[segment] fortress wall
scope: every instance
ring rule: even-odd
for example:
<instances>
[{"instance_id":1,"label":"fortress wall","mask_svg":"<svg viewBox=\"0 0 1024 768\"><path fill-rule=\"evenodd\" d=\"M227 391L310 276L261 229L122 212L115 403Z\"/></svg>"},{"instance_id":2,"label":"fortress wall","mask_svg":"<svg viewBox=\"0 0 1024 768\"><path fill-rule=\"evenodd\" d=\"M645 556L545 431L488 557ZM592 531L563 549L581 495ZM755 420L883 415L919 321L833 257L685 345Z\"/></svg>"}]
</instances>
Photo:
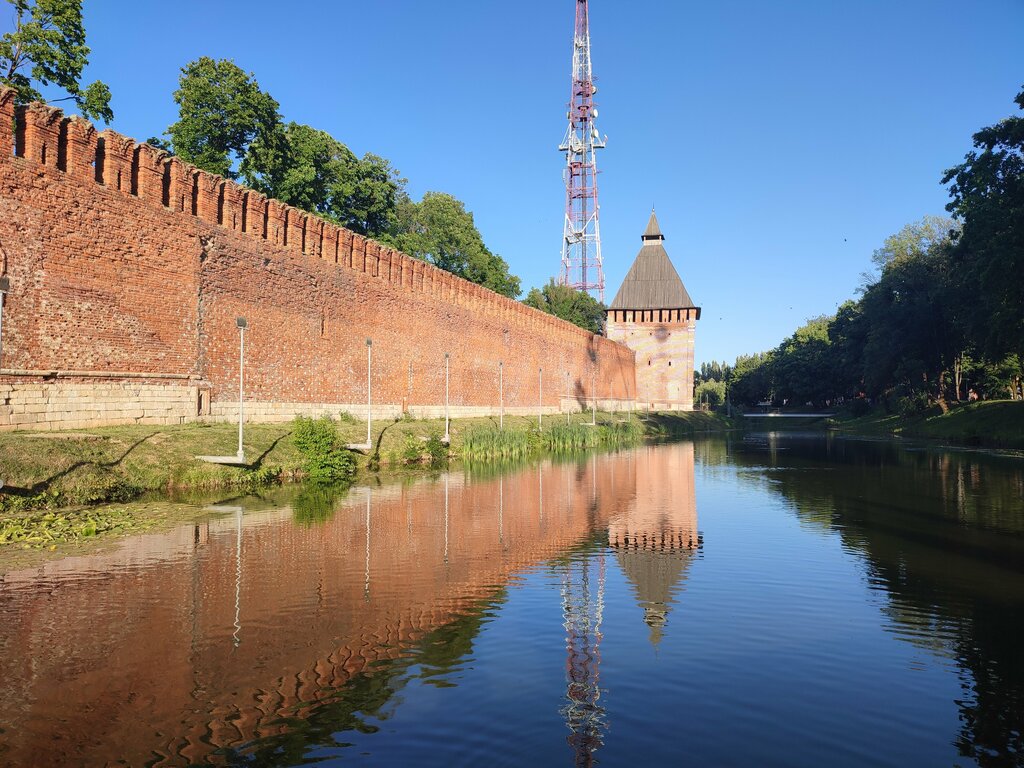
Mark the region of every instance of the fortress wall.
<instances>
[{"instance_id":1,"label":"fortress wall","mask_svg":"<svg viewBox=\"0 0 1024 768\"><path fill-rule=\"evenodd\" d=\"M500 362L506 412L537 412L541 397L538 369L543 368L543 410L584 407L591 396L621 407L636 395L634 352L345 229L189 165L160 151L40 104L14 108L12 91L0 88L0 272L11 280L3 315L0 367L0 429L79 427L126 422L173 423L202 418L234 418L237 412L239 337L235 317L246 317L246 410L252 420L290 419L297 412L366 411L366 338L372 339L373 405L382 416L404 411L439 416L444 404L444 352L450 352L450 399L452 414L497 413ZM141 385L154 406L136 408Z\"/></svg>"}]
</instances>

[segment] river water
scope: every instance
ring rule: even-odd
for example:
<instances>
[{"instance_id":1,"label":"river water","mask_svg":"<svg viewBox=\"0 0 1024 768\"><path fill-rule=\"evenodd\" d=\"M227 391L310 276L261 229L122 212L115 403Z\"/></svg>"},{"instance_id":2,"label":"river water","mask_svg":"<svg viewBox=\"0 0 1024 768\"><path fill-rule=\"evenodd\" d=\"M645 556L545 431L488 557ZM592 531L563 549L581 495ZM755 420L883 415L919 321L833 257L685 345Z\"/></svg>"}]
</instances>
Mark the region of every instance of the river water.
<instances>
[{"instance_id":1,"label":"river water","mask_svg":"<svg viewBox=\"0 0 1024 768\"><path fill-rule=\"evenodd\" d=\"M339 492L298 487L196 507L195 523L124 540L105 552L4 573L0 588L0 765L366 765L1024 766L1024 459L810 435L761 434L647 446L502 470L464 468L394 484L376 483Z\"/></svg>"}]
</instances>

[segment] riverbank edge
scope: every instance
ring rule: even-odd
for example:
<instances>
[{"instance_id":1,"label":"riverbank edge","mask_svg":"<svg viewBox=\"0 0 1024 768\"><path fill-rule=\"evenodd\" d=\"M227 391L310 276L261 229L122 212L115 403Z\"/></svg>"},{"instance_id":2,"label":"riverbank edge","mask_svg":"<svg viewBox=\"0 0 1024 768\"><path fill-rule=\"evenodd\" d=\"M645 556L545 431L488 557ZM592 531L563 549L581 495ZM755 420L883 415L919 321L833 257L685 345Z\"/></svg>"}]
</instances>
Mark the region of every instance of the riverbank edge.
<instances>
[{"instance_id":1,"label":"riverbank edge","mask_svg":"<svg viewBox=\"0 0 1024 768\"><path fill-rule=\"evenodd\" d=\"M888 414L879 411L856 417L852 416L841 417L828 426L835 432L857 436L905 437L963 447L1024 450L1024 401L998 401L981 401L954 406L946 414L936 409L916 414Z\"/></svg>"},{"instance_id":2,"label":"riverbank edge","mask_svg":"<svg viewBox=\"0 0 1024 768\"><path fill-rule=\"evenodd\" d=\"M0 549L21 545L36 549L101 536L127 535L195 514L187 497L221 491L247 494L272 484L303 480L303 458L291 438L293 423L246 424L244 442L249 464L239 467L202 462L197 455L233 455L237 447L237 425L223 423L199 424L162 427L138 426L103 427L86 431L0 433ZM444 420L401 419L374 424L372 449L352 451L358 468L353 483L384 472L408 475L437 470L421 450L422 460L412 459L427 441L444 433ZM735 423L720 415L697 412L630 414L597 412L594 445L610 446L636 439L678 437L731 430ZM449 459L459 460L466 434L498 429L498 417L453 419L450 424ZM532 444L539 445L537 416L505 416L503 430L513 435L528 435ZM336 422L341 444L365 443L366 423L343 418ZM172 493L171 504L138 504L150 494ZM566 424L565 416L545 416L543 430ZM590 425L592 414L572 414L567 421L575 425Z\"/></svg>"}]
</instances>

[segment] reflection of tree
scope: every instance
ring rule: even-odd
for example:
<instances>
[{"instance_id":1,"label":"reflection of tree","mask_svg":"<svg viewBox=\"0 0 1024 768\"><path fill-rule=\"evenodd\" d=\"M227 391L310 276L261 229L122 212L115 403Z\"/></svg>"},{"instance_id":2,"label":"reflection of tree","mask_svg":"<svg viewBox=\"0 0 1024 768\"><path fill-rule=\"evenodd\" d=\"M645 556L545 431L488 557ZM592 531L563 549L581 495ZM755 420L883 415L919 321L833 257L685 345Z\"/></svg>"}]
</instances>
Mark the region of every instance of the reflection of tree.
<instances>
[{"instance_id":1,"label":"reflection of tree","mask_svg":"<svg viewBox=\"0 0 1024 768\"><path fill-rule=\"evenodd\" d=\"M336 502L341 495L347 492L349 488L349 484L321 484L309 483L304 485L301 492L296 495L292 502L293 512L295 521L301 524L310 525L326 522L332 518L337 508Z\"/></svg>"},{"instance_id":2,"label":"reflection of tree","mask_svg":"<svg viewBox=\"0 0 1024 768\"><path fill-rule=\"evenodd\" d=\"M787 438L776 446L766 437L763 446L752 440L730 446L736 464L771 466L769 486L793 501L800 518L838 532L847 548L863 554L872 584L883 586L891 601L886 611L900 638L954 659L960 667L964 697L957 701L962 725L956 743L962 755L985 767L1024 766L1024 660L1019 643L1024 618L1024 467L994 456L909 450L889 442Z\"/></svg>"}]
</instances>

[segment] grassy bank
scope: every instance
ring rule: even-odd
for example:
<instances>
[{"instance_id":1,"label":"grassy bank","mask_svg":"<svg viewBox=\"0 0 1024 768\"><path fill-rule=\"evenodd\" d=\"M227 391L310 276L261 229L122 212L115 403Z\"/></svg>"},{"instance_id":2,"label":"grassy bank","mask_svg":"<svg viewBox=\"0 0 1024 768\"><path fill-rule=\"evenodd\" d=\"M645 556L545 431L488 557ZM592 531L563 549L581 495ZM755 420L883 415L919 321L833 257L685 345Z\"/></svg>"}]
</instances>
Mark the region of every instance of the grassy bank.
<instances>
[{"instance_id":1,"label":"grassy bank","mask_svg":"<svg viewBox=\"0 0 1024 768\"><path fill-rule=\"evenodd\" d=\"M957 445L1024 449L1024 401L983 401L958 406L943 414L937 409L920 414L898 415L875 412L859 417L839 420L835 427L838 431L856 434L888 435L939 440Z\"/></svg>"},{"instance_id":2,"label":"grassy bank","mask_svg":"<svg viewBox=\"0 0 1024 768\"><path fill-rule=\"evenodd\" d=\"M241 467L211 464L195 459L199 455L232 455L236 449L237 431L233 424L219 423L162 427L124 426L69 432L0 432L0 543L19 543L37 547L59 542L140 530L150 516L160 521L174 516L174 504L133 503L163 492L186 499L188 494L222 490L244 493L275 482L304 478L310 465L294 440L295 424L249 424L245 430L245 451L249 464ZM564 416L547 416L539 431L536 417L506 416L501 430L496 417L452 420L450 444L438 455L444 420L400 420L374 424L372 451L352 452L358 472L376 471L380 466L413 469L448 458L488 461L525 457L544 451L566 452L633 443L647 436L681 435L726 429L730 424L721 417L705 413L633 415L597 413L597 426L590 426L590 414L573 414L567 424ZM365 424L348 418L335 421L338 444L360 443L366 440ZM147 509L160 509L160 515L149 516ZM180 514L188 513L189 505L180 505Z\"/></svg>"}]
</instances>

